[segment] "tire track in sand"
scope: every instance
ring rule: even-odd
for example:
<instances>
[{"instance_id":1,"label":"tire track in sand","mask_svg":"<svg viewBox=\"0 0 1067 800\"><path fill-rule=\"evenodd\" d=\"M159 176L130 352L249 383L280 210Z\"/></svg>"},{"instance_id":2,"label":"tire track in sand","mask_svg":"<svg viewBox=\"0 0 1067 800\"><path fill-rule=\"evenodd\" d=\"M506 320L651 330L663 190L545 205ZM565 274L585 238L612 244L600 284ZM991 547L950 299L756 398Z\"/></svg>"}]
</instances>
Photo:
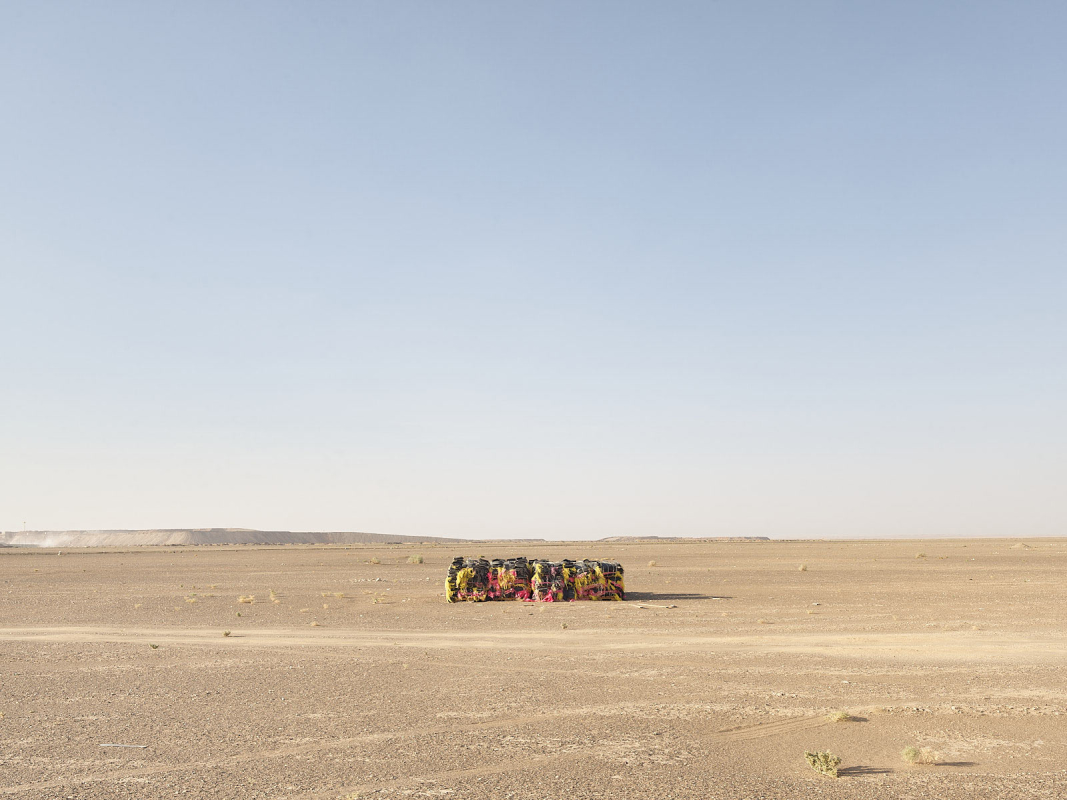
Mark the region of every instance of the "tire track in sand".
<instances>
[{"instance_id":1,"label":"tire track in sand","mask_svg":"<svg viewBox=\"0 0 1067 800\"><path fill-rule=\"evenodd\" d=\"M587 752L593 745L570 750L536 756L525 759L512 759L480 767L440 771L386 781L349 786L305 796L305 800L336 800L340 798L350 800L376 793L395 789L416 784L451 782L477 777L501 774L516 771L524 771L551 762L558 763L564 761L587 757Z\"/></svg>"},{"instance_id":2,"label":"tire track in sand","mask_svg":"<svg viewBox=\"0 0 1067 800\"><path fill-rule=\"evenodd\" d=\"M391 740L402 740L458 732L470 732L517 725L528 717L491 720L464 724L453 724L400 731L371 733L359 736L308 743L254 753L237 754L211 761L189 762L175 765L167 764L121 770L113 770L74 777L68 779L0 787L0 794L12 794L127 778L140 777L192 770L214 769L246 763L305 754L325 750ZM548 720L561 716L563 712L556 714L537 715L537 720Z\"/></svg>"},{"instance_id":3,"label":"tire track in sand","mask_svg":"<svg viewBox=\"0 0 1067 800\"><path fill-rule=\"evenodd\" d=\"M215 628L167 628L29 627L25 628L0 628L0 641L74 643L161 643L234 648L279 648L310 647L340 650L348 648L408 648L475 651L509 649L514 651L552 649L560 653L683 652L689 655L706 652L832 654L841 657L882 657L902 660L1022 663L1060 662L1067 654L1067 642L1062 637L957 632L889 634L885 633L793 634L737 636L717 636L700 633L680 634L644 630L622 634L615 630L593 629L572 633L537 630L473 631L330 629L254 629L237 631L223 641Z\"/></svg>"},{"instance_id":4,"label":"tire track in sand","mask_svg":"<svg viewBox=\"0 0 1067 800\"><path fill-rule=\"evenodd\" d=\"M209 761L188 762L180 764L162 764L131 769L112 770L45 782L0 786L0 796L68 787L78 785L180 772L218 769L247 763L294 756L390 740L405 740L444 734L451 735L540 723L570 715L595 711L599 706L586 709L564 709L557 712L467 723L456 723L408 730L371 733L359 736L313 742L254 753L243 753ZM482 770L492 771L493 767L480 767L467 770L449 770L439 775L460 774L469 771L471 775L481 774ZM548 754L531 760L537 762L565 754ZM432 779L432 776L415 776L405 780ZM360 786L346 791L360 791ZM400 785L404 779L391 782ZM504 772L512 766L500 767ZM521 763L513 760L508 765ZM375 783L376 788L386 783Z\"/></svg>"},{"instance_id":5,"label":"tire track in sand","mask_svg":"<svg viewBox=\"0 0 1067 800\"><path fill-rule=\"evenodd\" d=\"M340 797L353 800L360 797L378 792L398 789L416 784L452 782L468 778L500 774L539 766L551 761L555 763L587 757L587 751L597 745L589 745L565 751L537 756L521 760L510 760L475 768L447 770L381 782L366 783L310 795L307 800L335 800ZM709 738L731 741L739 741L763 738L816 728L832 723L823 714L785 720L776 722L734 727L718 731ZM581 710L569 710L565 713L581 713ZM545 716L562 716L563 713Z\"/></svg>"},{"instance_id":6,"label":"tire track in sand","mask_svg":"<svg viewBox=\"0 0 1067 800\"><path fill-rule=\"evenodd\" d=\"M817 728L832 723L823 715L817 716L808 716L772 722L741 726L724 729L716 732L712 738L729 741L742 741L765 738L800 731Z\"/></svg>"}]
</instances>

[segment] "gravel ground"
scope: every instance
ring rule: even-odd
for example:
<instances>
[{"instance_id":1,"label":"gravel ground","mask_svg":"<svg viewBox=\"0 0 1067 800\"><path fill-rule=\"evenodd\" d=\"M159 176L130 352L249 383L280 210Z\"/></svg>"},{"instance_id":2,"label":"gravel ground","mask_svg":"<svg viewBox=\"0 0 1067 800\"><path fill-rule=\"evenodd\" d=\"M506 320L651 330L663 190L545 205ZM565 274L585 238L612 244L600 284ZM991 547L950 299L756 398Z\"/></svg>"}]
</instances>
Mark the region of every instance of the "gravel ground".
<instances>
[{"instance_id":1,"label":"gravel ground","mask_svg":"<svg viewBox=\"0 0 1067 800\"><path fill-rule=\"evenodd\" d=\"M0 795L16 798L287 798L428 797L536 800L577 797L780 800L796 798L1067 798L1067 689L1061 675L1067 652L1067 541L1037 539L832 542L674 542L315 547L183 547L95 550L0 549ZM626 565L627 603L503 604L447 605L442 595L446 566L457 555L611 558ZM843 758L837 781L811 772L802 755L809 750L831 750ZM912 767L900 757L908 744L938 751L938 764ZM843 710L851 719L835 723L828 716Z\"/></svg>"}]
</instances>

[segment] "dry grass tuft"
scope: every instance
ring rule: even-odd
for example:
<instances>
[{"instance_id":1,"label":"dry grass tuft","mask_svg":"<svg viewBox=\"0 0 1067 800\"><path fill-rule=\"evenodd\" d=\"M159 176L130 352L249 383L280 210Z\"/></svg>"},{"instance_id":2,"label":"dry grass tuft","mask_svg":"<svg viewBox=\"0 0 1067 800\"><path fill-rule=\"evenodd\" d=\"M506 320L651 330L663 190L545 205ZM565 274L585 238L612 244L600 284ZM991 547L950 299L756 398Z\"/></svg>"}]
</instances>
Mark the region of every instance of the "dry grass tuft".
<instances>
[{"instance_id":1,"label":"dry grass tuft","mask_svg":"<svg viewBox=\"0 0 1067 800\"><path fill-rule=\"evenodd\" d=\"M310 623L311 628L312 627L321 627L320 623L316 621L314 621Z\"/></svg>"},{"instance_id":2,"label":"dry grass tuft","mask_svg":"<svg viewBox=\"0 0 1067 800\"><path fill-rule=\"evenodd\" d=\"M923 559L927 558L927 556L925 552L920 552L916 554L915 558L918 559Z\"/></svg>"},{"instance_id":3,"label":"dry grass tuft","mask_svg":"<svg viewBox=\"0 0 1067 800\"><path fill-rule=\"evenodd\" d=\"M841 758L827 751L819 751L817 752L805 752L804 755L810 767L815 771L826 776L835 778L839 777L838 772L838 767L841 762Z\"/></svg>"},{"instance_id":4,"label":"dry grass tuft","mask_svg":"<svg viewBox=\"0 0 1067 800\"><path fill-rule=\"evenodd\" d=\"M652 567L656 567L658 563L654 560L650 560L647 565L651 568Z\"/></svg>"},{"instance_id":5,"label":"dry grass tuft","mask_svg":"<svg viewBox=\"0 0 1067 800\"><path fill-rule=\"evenodd\" d=\"M941 759L941 755L935 751L930 747L924 747L920 748L913 746L903 748L902 757L906 763L918 765L930 765L937 764Z\"/></svg>"},{"instance_id":6,"label":"dry grass tuft","mask_svg":"<svg viewBox=\"0 0 1067 800\"><path fill-rule=\"evenodd\" d=\"M804 572L808 571L808 565L806 564L800 564L798 568L798 571Z\"/></svg>"},{"instance_id":7,"label":"dry grass tuft","mask_svg":"<svg viewBox=\"0 0 1067 800\"><path fill-rule=\"evenodd\" d=\"M422 555L412 555L407 559L408 563L413 564L420 564L424 563L424 559Z\"/></svg>"},{"instance_id":8,"label":"dry grass tuft","mask_svg":"<svg viewBox=\"0 0 1067 800\"><path fill-rule=\"evenodd\" d=\"M833 722L852 722L857 720L847 712L843 711L839 711L827 715L827 720Z\"/></svg>"},{"instance_id":9,"label":"dry grass tuft","mask_svg":"<svg viewBox=\"0 0 1067 800\"><path fill-rule=\"evenodd\" d=\"M238 599L238 603L243 604L254 604L255 600L255 595L241 595Z\"/></svg>"},{"instance_id":10,"label":"dry grass tuft","mask_svg":"<svg viewBox=\"0 0 1067 800\"><path fill-rule=\"evenodd\" d=\"M372 557L369 561L369 563L374 564L380 564L381 562L379 558L377 557Z\"/></svg>"}]
</instances>

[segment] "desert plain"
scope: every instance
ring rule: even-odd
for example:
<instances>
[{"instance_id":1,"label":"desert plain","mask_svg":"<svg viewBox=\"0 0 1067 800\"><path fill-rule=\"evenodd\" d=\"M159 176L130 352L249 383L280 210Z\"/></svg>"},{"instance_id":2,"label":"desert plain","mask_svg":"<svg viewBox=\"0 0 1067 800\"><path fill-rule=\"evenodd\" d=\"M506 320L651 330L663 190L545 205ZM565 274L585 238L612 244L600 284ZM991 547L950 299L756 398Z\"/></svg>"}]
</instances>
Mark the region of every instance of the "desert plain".
<instances>
[{"instance_id":1,"label":"desert plain","mask_svg":"<svg viewBox=\"0 0 1067 800\"><path fill-rule=\"evenodd\" d=\"M781 800L796 798L1067 798L1067 539L955 539L914 541L616 542L422 544L347 546L234 546L71 549L0 548L0 796L16 798L491 798L498 800L581 798ZM627 602L446 604L445 569L454 555L618 559L626 567ZM823 777L807 767L804 751L830 751L842 757L839 778ZM936 752L936 764L908 764L900 754L909 746Z\"/></svg>"}]
</instances>

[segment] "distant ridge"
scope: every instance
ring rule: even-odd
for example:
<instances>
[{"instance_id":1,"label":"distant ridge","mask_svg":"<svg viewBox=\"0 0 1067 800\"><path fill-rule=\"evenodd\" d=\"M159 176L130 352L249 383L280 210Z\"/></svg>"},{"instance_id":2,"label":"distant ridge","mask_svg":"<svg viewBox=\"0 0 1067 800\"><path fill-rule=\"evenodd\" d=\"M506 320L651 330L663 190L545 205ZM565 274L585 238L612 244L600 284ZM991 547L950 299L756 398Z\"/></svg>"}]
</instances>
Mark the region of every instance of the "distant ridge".
<instances>
[{"instance_id":1,"label":"distant ridge","mask_svg":"<svg viewBox=\"0 0 1067 800\"><path fill-rule=\"evenodd\" d=\"M770 537L758 536L741 536L701 537L673 537L649 535L650 536L616 536L608 537L596 540L602 542L617 542L621 543L632 542L676 542L681 543L706 542L766 541L771 541Z\"/></svg>"},{"instance_id":2,"label":"distant ridge","mask_svg":"<svg viewBox=\"0 0 1067 800\"><path fill-rule=\"evenodd\" d=\"M319 532L263 531L235 528L211 528L207 529L96 530L0 532L0 546L23 547L118 547L143 546L257 545L312 544L375 544L435 542L447 543L465 540L426 536L413 536L360 532Z\"/></svg>"},{"instance_id":3,"label":"distant ridge","mask_svg":"<svg viewBox=\"0 0 1067 800\"><path fill-rule=\"evenodd\" d=\"M328 544L396 544L429 542L436 543L491 543L502 540L471 539L358 532L263 531L241 528L208 528L200 529L90 530L46 531L14 531L0 532L0 547L57 547L64 548L89 547L247 545ZM675 537L650 535L646 536L610 536L595 541L610 543L643 543L744 542L771 541L770 537ZM545 539L522 538L506 540L515 543L544 544Z\"/></svg>"}]
</instances>

